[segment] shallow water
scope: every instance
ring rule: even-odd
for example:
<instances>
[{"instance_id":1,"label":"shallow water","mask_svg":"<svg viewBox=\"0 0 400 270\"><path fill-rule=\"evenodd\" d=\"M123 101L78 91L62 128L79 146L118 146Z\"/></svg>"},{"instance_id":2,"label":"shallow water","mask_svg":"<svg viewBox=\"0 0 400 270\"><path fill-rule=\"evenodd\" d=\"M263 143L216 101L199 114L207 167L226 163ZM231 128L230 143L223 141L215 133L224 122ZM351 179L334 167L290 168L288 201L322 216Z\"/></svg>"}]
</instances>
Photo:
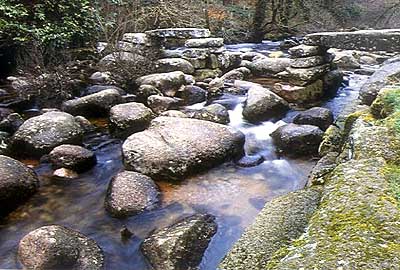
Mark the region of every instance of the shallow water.
<instances>
[{"instance_id":1,"label":"shallow water","mask_svg":"<svg viewBox=\"0 0 400 270\"><path fill-rule=\"evenodd\" d=\"M204 270L215 270L218 264L244 230L254 219L266 202L277 196L303 188L307 180L307 176L315 161L307 160L281 158L277 156L269 134L285 121L290 122L295 112L291 111L280 121L272 122L268 121L255 125L246 123L241 116L242 105L246 97L227 94L215 101L230 108L230 125L241 130L246 136L245 152L250 155L259 154L265 158L265 162L253 168L242 168L230 162L198 175L189 178L177 185L161 182L157 183L162 191L162 206L157 210L141 214L125 220L120 220L109 217L103 207L106 190L111 177L123 169L121 154L121 142L113 139L104 131L86 137L85 145L95 151L99 163L91 170L72 181L57 181L51 178L52 170L48 164L38 164L34 161L25 161L33 166L41 178L41 187L38 193L24 205L0 223L0 269L21 268L16 256L18 242L27 233L43 225L56 224L64 225L77 230L96 240L105 252L106 269L146 270L150 269L139 250L141 241L154 230L172 224L179 219L196 212L204 212L214 215L218 224L218 230L206 252L200 268ZM336 97L321 104L333 110L336 116L350 100L357 98L359 85L366 77L351 75L349 86L341 88ZM130 240L122 241L120 237L120 231L126 225L135 235ZM104 122L96 121L97 125L104 126Z\"/></svg>"}]
</instances>

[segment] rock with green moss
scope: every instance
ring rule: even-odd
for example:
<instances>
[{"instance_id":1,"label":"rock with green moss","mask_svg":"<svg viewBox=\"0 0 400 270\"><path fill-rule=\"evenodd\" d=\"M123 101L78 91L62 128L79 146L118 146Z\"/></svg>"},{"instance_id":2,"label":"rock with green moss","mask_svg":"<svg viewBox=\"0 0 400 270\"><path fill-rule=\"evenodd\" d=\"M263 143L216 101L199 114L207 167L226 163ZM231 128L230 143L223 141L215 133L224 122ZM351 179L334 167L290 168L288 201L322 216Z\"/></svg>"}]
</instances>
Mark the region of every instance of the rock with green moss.
<instances>
[{"instance_id":1,"label":"rock with green moss","mask_svg":"<svg viewBox=\"0 0 400 270\"><path fill-rule=\"evenodd\" d=\"M275 270L314 269L320 270L325 269L367 269L371 270L392 269L397 269L400 262L399 254L400 250L400 215L397 201L393 198L390 186L383 173L386 163L383 158L371 158L373 159L352 160L337 167L326 184L320 207L311 219L306 233L292 243L289 248L282 249L276 253L273 258L264 269Z\"/></svg>"},{"instance_id":2,"label":"rock with green moss","mask_svg":"<svg viewBox=\"0 0 400 270\"><path fill-rule=\"evenodd\" d=\"M374 117L379 119L388 117L388 116L396 111L400 111L400 87L398 88L384 88L380 90L377 97L371 106L371 112Z\"/></svg>"},{"instance_id":3,"label":"rock with green moss","mask_svg":"<svg viewBox=\"0 0 400 270\"><path fill-rule=\"evenodd\" d=\"M362 118L358 118L355 122L349 138L351 146L352 152L352 157L355 159L363 159L373 157L383 157L387 161L398 163L400 162L400 141L395 134L390 128L383 126L376 126Z\"/></svg>"},{"instance_id":4,"label":"rock with green moss","mask_svg":"<svg viewBox=\"0 0 400 270\"><path fill-rule=\"evenodd\" d=\"M277 198L268 203L257 218L254 224L249 227L228 254L219 266L220 270L254 270L265 269L265 266L275 252L281 248L288 246L292 239L298 238L304 231L308 223L309 219L318 206L320 198L320 190L315 188L308 189L295 192Z\"/></svg>"}]
</instances>

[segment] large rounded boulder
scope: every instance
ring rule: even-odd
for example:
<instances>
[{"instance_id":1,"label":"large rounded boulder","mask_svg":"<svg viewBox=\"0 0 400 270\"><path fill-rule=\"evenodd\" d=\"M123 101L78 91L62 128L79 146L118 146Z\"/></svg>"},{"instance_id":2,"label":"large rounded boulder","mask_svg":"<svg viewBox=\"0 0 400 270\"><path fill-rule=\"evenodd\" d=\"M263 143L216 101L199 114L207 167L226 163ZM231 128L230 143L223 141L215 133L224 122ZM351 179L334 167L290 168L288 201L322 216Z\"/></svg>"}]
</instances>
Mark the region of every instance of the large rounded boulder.
<instances>
[{"instance_id":1,"label":"large rounded boulder","mask_svg":"<svg viewBox=\"0 0 400 270\"><path fill-rule=\"evenodd\" d=\"M141 250L155 270L178 270L197 269L198 265L199 265L211 239L217 230L217 225L211 215L197 214L184 219L171 226L154 233L145 239L141 247Z\"/></svg>"},{"instance_id":2,"label":"large rounded boulder","mask_svg":"<svg viewBox=\"0 0 400 270\"><path fill-rule=\"evenodd\" d=\"M23 154L30 156L40 156L48 153L54 148L62 144L78 144L81 142L84 131L78 121L70 114L62 112L49 112L42 115L31 118L24 122L13 136L12 141L12 145L14 153Z\"/></svg>"},{"instance_id":3,"label":"large rounded boulder","mask_svg":"<svg viewBox=\"0 0 400 270\"><path fill-rule=\"evenodd\" d=\"M243 115L245 119L251 122L256 122L270 119L277 116L281 115L289 109L289 104L283 99L268 89L264 88L260 86L252 86L248 91L248 96L243 111Z\"/></svg>"},{"instance_id":4,"label":"large rounded boulder","mask_svg":"<svg viewBox=\"0 0 400 270\"><path fill-rule=\"evenodd\" d=\"M37 190L39 186L39 181L37 176L35 172L31 169L26 166L22 163L9 157L0 155L0 206L1 204L0 213L0 217L6 215L16 208L22 203L32 196Z\"/></svg>"},{"instance_id":5,"label":"large rounded boulder","mask_svg":"<svg viewBox=\"0 0 400 270\"><path fill-rule=\"evenodd\" d=\"M105 207L112 217L123 218L132 216L144 211L153 209L159 205L159 190L157 186L151 178L136 172L124 171L115 176L110 183L105 201Z\"/></svg>"},{"instance_id":6,"label":"large rounded boulder","mask_svg":"<svg viewBox=\"0 0 400 270\"><path fill-rule=\"evenodd\" d=\"M20 241L18 251L18 257L25 269L35 269L39 270L52 269L70 269L91 270L102 269L104 262L104 256L102 251L95 241L76 231L57 225L52 225L39 228L29 233Z\"/></svg>"},{"instance_id":7,"label":"large rounded boulder","mask_svg":"<svg viewBox=\"0 0 400 270\"><path fill-rule=\"evenodd\" d=\"M73 170L79 172L83 172L93 167L96 163L96 158L95 154L91 151L83 147L75 145L70 145L66 144L57 147L52 150L49 155L50 161L55 168L65 168Z\"/></svg>"},{"instance_id":8,"label":"large rounded boulder","mask_svg":"<svg viewBox=\"0 0 400 270\"><path fill-rule=\"evenodd\" d=\"M151 126L145 131L133 134L127 139L123 145L123 153L126 169L136 171L148 175L154 179L175 180L181 180L185 176L219 164L242 153L243 149L244 139L243 133L227 126L206 121L188 118L158 117L152 121Z\"/></svg>"},{"instance_id":9,"label":"large rounded boulder","mask_svg":"<svg viewBox=\"0 0 400 270\"><path fill-rule=\"evenodd\" d=\"M295 116L294 120L293 118L293 123L303 125L311 125L318 126L320 129L325 131L329 126L333 123L334 119L333 113L328 109L319 107L315 107L308 110L301 112Z\"/></svg>"},{"instance_id":10,"label":"large rounded boulder","mask_svg":"<svg viewBox=\"0 0 400 270\"><path fill-rule=\"evenodd\" d=\"M290 156L302 156L313 155L318 153L318 149L323 137L324 133L320 128L310 125L306 125L288 124L280 127L271 134L271 136L279 151Z\"/></svg>"},{"instance_id":11,"label":"large rounded boulder","mask_svg":"<svg viewBox=\"0 0 400 270\"><path fill-rule=\"evenodd\" d=\"M109 111L111 107L117 104L122 103L122 97L118 90L114 89L107 89L93 94L71 100L65 101L62 105L62 110L73 115L90 116L99 116L106 115Z\"/></svg>"},{"instance_id":12,"label":"large rounded boulder","mask_svg":"<svg viewBox=\"0 0 400 270\"><path fill-rule=\"evenodd\" d=\"M120 137L125 138L132 134L136 132L142 131L147 128L151 121L155 116L151 110L141 103L130 102L132 103L128 103L117 105L111 108L110 113L110 127L112 131L116 136Z\"/></svg>"}]
</instances>

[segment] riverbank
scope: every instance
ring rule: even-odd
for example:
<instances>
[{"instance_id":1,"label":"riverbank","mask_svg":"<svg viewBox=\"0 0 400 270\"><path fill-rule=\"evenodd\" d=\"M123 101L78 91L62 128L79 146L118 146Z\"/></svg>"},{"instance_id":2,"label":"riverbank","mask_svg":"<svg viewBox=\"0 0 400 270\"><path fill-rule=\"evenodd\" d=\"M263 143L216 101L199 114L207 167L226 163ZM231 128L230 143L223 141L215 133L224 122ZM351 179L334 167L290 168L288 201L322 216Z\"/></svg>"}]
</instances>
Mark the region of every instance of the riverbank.
<instances>
[{"instance_id":1,"label":"riverbank","mask_svg":"<svg viewBox=\"0 0 400 270\"><path fill-rule=\"evenodd\" d=\"M350 105L348 113L339 118L336 126L332 126L320 148L323 156L310 175L309 187L297 193L293 193L268 203L255 223L249 228L222 263L219 269L295 269L299 268L312 269L397 269L398 263L400 218L399 211L399 193L398 160L400 143L398 129L399 84L397 80L400 69L384 73L385 66L375 73L381 75L378 80L373 81L374 75L364 86L362 91L371 93L373 85L381 85L380 89L375 89L375 99L371 106ZM274 228L280 231L288 231L282 235L274 233ZM313 197L311 201L302 199L309 194ZM272 224L268 221L272 218L280 221ZM295 205L295 209L284 207ZM286 218L289 211L290 219ZM274 211L268 211L272 206ZM320 194L315 190L322 190ZM296 219L295 223L289 222Z\"/></svg>"}]
</instances>

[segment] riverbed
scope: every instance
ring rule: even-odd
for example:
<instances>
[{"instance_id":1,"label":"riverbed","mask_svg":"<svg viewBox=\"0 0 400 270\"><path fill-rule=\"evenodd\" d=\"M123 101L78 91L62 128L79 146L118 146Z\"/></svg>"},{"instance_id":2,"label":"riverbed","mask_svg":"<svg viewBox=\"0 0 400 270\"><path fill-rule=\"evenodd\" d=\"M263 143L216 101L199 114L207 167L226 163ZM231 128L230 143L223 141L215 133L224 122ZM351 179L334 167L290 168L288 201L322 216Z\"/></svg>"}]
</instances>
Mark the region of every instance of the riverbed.
<instances>
[{"instance_id":1,"label":"riverbed","mask_svg":"<svg viewBox=\"0 0 400 270\"><path fill-rule=\"evenodd\" d=\"M95 122L99 127L97 131L87 136L84 145L96 153L98 163L92 170L80 175L78 179L68 181L51 178L53 171L48 163L31 160L23 161L35 168L41 180L39 192L0 224L0 269L22 268L17 259L17 248L19 240L26 234L43 225L56 224L63 225L79 231L94 239L105 252L106 269L146 270L150 268L140 252L140 245L143 239L155 230L169 225L184 217L196 212L202 212L214 215L218 226L218 232L213 238L205 254L200 267L201 270L215 270L218 264L247 227L251 223L267 202L276 197L304 187L307 181L307 177L316 160L312 158L304 159L293 159L277 156L269 134L282 124L290 122L296 112L291 110L281 119L262 122L256 125L248 123L241 116L245 96L227 94L211 102L223 104L229 109L230 121L229 125L241 130L246 136L245 153L249 155L262 155L266 161L257 166L249 168L240 167L232 162L225 163L204 173L189 178L179 184L164 182L157 182L162 192L162 205L159 209L122 220L111 218L104 209L104 200L110 179L123 169L121 150L121 141L112 138L104 127L104 122L100 121ZM359 87L368 76L349 73L346 79L347 83L340 88L336 96L321 102L320 106L331 109L336 117L343 110L344 106L357 98ZM265 46L246 44L229 46L230 50L258 51L265 54L277 50L277 44L265 41ZM120 232L125 226L135 235L127 240L121 240Z\"/></svg>"}]
</instances>

